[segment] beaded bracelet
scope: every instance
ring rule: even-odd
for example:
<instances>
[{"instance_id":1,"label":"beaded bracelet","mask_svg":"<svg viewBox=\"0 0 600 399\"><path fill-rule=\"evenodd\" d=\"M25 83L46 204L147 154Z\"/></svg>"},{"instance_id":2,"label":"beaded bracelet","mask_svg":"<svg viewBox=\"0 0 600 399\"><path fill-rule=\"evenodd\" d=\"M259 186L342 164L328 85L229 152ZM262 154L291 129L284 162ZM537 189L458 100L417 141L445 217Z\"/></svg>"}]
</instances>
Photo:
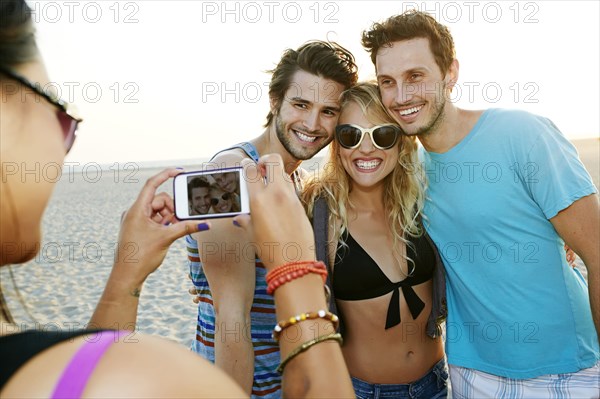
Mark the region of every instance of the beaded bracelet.
<instances>
[{"instance_id":1,"label":"beaded bracelet","mask_svg":"<svg viewBox=\"0 0 600 399\"><path fill-rule=\"evenodd\" d=\"M312 340L308 341L297 347L281 362L277 370L281 374L283 374L284 369L288 362L301 353L307 350L311 347L319 343L329 340L334 340L341 344L344 342L340 333L336 333L320 336Z\"/></svg>"},{"instance_id":2,"label":"beaded bracelet","mask_svg":"<svg viewBox=\"0 0 600 399\"><path fill-rule=\"evenodd\" d=\"M324 282L326 281L327 269L325 265L322 261L297 261L295 262L290 262L279 266L267 273L266 278L267 283L277 280L280 277L285 275L290 274L296 271L308 269L315 273L322 274Z\"/></svg>"},{"instance_id":3,"label":"beaded bracelet","mask_svg":"<svg viewBox=\"0 0 600 399\"><path fill-rule=\"evenodd\" d=\"M290 317L289 319L280 321L274 328L272 335L273 339L277 342L279 339L281 332L285 329L301 321L315 319L323 319L331 321L333 324L334 330L337 330L339 324L339 320L338 316L328 311L322 309L315 312L302 313L298 315Z\"/></svg>"},{"instance_id":4,"label":"beaded bracelet","mask_svg":"<svg viewBox=\"0 0 600 399\"><path fill-rule=\"evenodd\" d=\"M320 261L301 261L297 262L291 262L277 267L269 272L266 277L267 287L267 293L271 294L282 285L295 279L310 273L313 273L321 275L323 279L323 283L325 284L327 277L327 270L325 264Z\"/></svg>"}]
</instances>

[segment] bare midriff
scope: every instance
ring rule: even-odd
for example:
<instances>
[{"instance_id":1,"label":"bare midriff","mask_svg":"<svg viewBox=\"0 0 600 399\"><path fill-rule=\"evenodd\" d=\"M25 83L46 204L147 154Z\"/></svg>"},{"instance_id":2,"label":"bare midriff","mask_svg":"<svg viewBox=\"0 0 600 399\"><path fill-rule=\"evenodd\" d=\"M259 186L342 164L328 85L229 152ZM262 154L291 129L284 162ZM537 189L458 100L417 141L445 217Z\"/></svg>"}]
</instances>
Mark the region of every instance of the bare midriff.
<instances>
[{"instance_id":1,"label":"bare midriff","mask_svg":"<svg viewBox=\"0 0 600 399\"><path fill-rule=\"evenodd\" d=\"M337 304L345 324L344 342L342 350L351 376L373 384L404 384L413 382L424 376L444 355L443 343L441 337L433 339L427 335L426 328L432 301L432 280L413 287L416 294L425 302L425 307L415 321L400 290L400 303L401 323L385 330L386 316L392 293L372 299L348 301L338 300Z\"/></svg>"}]
</instances>

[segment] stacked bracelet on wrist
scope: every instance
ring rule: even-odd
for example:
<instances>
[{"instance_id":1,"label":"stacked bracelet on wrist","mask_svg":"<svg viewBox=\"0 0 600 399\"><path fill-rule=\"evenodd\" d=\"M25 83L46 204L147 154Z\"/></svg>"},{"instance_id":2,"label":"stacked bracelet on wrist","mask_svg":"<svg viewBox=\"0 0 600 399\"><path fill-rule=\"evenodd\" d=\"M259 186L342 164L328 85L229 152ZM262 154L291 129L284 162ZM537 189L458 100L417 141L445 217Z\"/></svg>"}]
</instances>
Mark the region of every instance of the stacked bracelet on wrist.
<instances>
[{"instance_id":1,"label":"stacked bracelet on wrist","mask_svg":"<svg viewBox=\"0 0 600 399\"><path fill-rule=\"evenodd\" d=\"M322 276L324 284L325 284L327 277L327 270L325 264L321 261L300 261L298 262L291 262L277 267L269 272L266 277L267 287L267 293L271 294L282 285L295 279L310 273L318 274Z\"/></svg>"},{"instance_id":2,"label":"stacked bracelet on wrist","mask_svg":"<svg viewBox=\"0 0 600 399\"><path fill-rule=\"evenodd\" d=\"M281 375L283 372L285 367L293 358L317 344L329 340L334 340L341 344L342 344L343 340L339 332L331 334L320 336L312 340L308 341L297 347L283 360L277 370Z\"/></svg>"},{"instance_id":3,"label":"stacked bracelet on wrist","mask_svg":"<svg viewBox=\"0 0 600 399\"><path fill-rule=\"evenodd\" d=\"M315 319L323 319L331 321L333 324L334 330L337 330L339 323L339 318L334 314L328 311L322 309L315 312L302 313L298 315L290 317L289 319L281 321L274 327L272 335L273 339L277 342L279 339L281 332L285 329L301 321Z\"/></svg>"}]
</instances>

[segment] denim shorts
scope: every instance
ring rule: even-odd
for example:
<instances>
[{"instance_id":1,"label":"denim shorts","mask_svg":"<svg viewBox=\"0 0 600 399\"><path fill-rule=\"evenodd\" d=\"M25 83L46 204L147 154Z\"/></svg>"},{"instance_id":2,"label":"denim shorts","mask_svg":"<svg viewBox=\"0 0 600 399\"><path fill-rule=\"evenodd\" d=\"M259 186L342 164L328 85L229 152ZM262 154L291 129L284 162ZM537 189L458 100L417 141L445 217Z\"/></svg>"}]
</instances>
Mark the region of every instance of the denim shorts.
<instances>
[{"instance_id":1,"label":"denim shorts","mask_svg":"<svg viewBox=\"0 0 600 399\"><path fill-rule=\"evenodd\" d=\"M446 398L448 393L448 370L445 358L442 358L427 374L418 380L408 384L371 384L354 377L352 377L352 382L357 399L397 398L416 398L439 399Z\"/></svg>"}]
</instances>

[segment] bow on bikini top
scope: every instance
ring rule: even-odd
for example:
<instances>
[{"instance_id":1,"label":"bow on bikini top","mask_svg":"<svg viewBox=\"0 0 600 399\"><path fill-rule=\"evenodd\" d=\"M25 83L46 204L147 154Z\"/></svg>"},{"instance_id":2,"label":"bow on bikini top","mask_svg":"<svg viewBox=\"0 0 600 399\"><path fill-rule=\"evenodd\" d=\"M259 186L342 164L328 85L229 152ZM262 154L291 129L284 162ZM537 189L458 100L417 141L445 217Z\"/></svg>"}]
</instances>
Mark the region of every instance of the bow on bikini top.
<instances>
[{"instance_id":1,"label":"bow on bikini top","mask_svg":"<svg viewBox=\"0 0 600 399\"><path fill-rule=\"evenodd\" d=\"M393 291L387 313L385 330L397 325L401 322L399 298L399 289L401 288L411 314L414 320L418 317L425 305L416 293L412 287L432 279L435 263L435 255L433 249L424 236L416 238L411 237L407 239L415 246L407 245L407 256L415 262L412 275L398 282L392 282L371 257L355 240L347 230L343 237L348 247L338 244L332 284L335 297L341 300L361 300L379 297ZM409 270L413 269L411 261L409 264Z\"/></svg>"}]
</instances>

